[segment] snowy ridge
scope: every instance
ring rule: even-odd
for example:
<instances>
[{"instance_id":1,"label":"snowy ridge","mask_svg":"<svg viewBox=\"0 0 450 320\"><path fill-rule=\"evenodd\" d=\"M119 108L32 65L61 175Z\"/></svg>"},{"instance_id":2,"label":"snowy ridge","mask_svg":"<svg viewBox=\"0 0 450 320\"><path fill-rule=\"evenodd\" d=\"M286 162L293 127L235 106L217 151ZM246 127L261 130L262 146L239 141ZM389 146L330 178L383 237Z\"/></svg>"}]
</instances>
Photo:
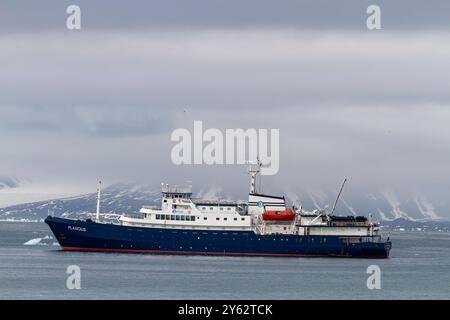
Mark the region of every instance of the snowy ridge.
<instances>
[{"instance_id":1,"label":"snowy ridge","mask_svg":"<svg viewBox=\"0 0 450 320\"><path fill-rule=\"evenodd\" d=\"M80 218L92 217L96 209L96 199L97 195L94 191L93 193L64 198L55 199L47 201L40 201L0 208L0 220L5 220L41 221L50 213L57 216ZM116 215L125 213L130 214L137 213L142 206L159 204L161 197L159 187L143 185L118 184L107 187L102 191L101 204L101 211L104 216L111 219L116 218Z\"/></svg>"},{"instance_id":2,"label":"snowy ridge","mask_svg":"<svg viewBox=\"0 0 450 320\"><path fill-rule=\"evenodd\" d=\"M364 193L360 191L352 191L342 195L337 205L335 214L340 215L367 216L371 213L375 219L382 221L392 221L403 219L411 221L434 220L444 220L448 218L450 203L434 202L422 195L415 194L409 197L402 197L391 191ZM93 217L96 207L96 192L86 194L56 199L48 201L39 201L0 208L0 221L20 220L25 221L41 221L50 213L57 216L80 218ZM133 184L129 183L109 186L102 191L101 206L101 212L106 218L116 219L117 215L125 213L130 214L138 213L141 207L145 205L160 205L161 198L160 185L153 185ZM336 198L336 191L312 190L297 192L287 188L281 192L273 194L285 194L288 205L301 205L306 210L331 208ZM245 199L246 195L234 195L225 193L221 187L216 184L193 193L194 198L225 199Z\"/></svg>"},{"instance_id":3,"label":"snowy ridge","mask_svg":"<svg viewBox=\"0 0 450 320\"><path fill-rule=\"evenodd\" d=\"M375 219L382 221L392 221L398 219L404 219L413 221L428 220L437 220L448 219L448 213L450 210L450 201L446 203L440 201L438 206L424 196L415 194L408 196L400 196L391 190L387 191L366 193L358 192L348 193L344 192L337 205L335 213L339 215L351 215L355 216L372 214ZM336 198L336 191L303 191L297 192L287 189L285 192L288 201L292 202L300 200L304 208L308 210L316 209L331 208Z\"/></svg>"}]
</instances>

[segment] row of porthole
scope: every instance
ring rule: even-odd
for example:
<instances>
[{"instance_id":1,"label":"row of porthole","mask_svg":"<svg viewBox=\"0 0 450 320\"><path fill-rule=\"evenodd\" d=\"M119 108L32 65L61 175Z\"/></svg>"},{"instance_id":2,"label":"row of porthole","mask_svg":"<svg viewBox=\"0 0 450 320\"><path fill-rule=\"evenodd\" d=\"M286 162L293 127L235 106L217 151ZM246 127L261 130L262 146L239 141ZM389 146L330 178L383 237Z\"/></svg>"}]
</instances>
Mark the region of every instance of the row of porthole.
<instances>
[{"instance_id":1,"label":"row of porthole","mask_svg":"<svg viewBox=\"0 0 450 320\"><path fill-rule=\"evenodd\" d=\"M222 212L224 209L224 207L219 207L219 208ZM213 210L215 208L213 207L209 207L209 210ZM230 211L231 211L231 207L227 207L227 210ZM206 208L207 207L202 207L202 211L203 209L205 212Z\"/></svg>"}]
</instances>

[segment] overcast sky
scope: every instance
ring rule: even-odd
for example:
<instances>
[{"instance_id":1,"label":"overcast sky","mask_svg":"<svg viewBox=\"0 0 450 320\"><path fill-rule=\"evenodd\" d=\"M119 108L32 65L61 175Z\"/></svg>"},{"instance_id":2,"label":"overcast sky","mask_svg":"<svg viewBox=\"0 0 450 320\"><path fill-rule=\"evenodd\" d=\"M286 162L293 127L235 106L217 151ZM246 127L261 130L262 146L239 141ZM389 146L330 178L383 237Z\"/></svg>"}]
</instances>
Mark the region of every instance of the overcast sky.
<instances>
[{"instance_id":1,"label":"overcast sky","mask_svg":"<svg viewBox=\"0 0 450 320\"><path fill-rule=\"evenodd\" d=\"M337 189L343 177L350 177L354 189L380 190L389 189L399 193L419 192L434 198L447 197L450 187L450 1L440 1L217 1L172 0L166 1L134 1L132 5L124 1L16 1L0 2L0 174L24 176L58 190L81 189L94 184L99 176L107 183L122 181L138 181L157 184L162 181L177 183L192 180L195 185L220 185L227 189L239 187L245 193L248 183L245 168L238 166L174 166L170 159L170 133L177 128L192 129L194 120L202 120L206 128L280 128L280 170L278 175L263 178L274 189ZM82 9L82 29L75 31L65 29L66 6L77 3ZM382 30L369 31L366 27L366 7L374 3L380 4Z\"/></svg>"}]
</instances>

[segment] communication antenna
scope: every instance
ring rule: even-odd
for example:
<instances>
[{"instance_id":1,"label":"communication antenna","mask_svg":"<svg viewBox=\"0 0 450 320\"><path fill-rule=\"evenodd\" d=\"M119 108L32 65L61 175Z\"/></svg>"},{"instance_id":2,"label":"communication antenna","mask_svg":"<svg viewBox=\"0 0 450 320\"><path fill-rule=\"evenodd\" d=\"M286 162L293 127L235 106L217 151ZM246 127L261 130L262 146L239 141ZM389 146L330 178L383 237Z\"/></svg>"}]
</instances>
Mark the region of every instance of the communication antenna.
<instances>
[{"instance_id":1,"label":"communication antenna","mask_svg":"<svg viewBox=\"0 0 450 320\"><path fill-rule=\"evenodd\" d=\"M248 173L251 177L250 194L256 194L257 192L257 184L256 177L260 171L261 166L262 164L258 156L256 164L250 162L246 162L248 163Z\"/></svg>"},{"instance_id":2,"label":"communication antenna","mask_svg":"<svg viewBox=\"0 0 450 320\"><path fill-rule=\"evenodd\" d=\"M337 197L332 210L331 214L332 216L334 212L338 201L343 190L345 184L347 180L347 178L345 178L343 182Z\"/></svg>"},{"instance_id":3,"label":"communication antenna","mask_svg":"<svg viewBox=\"0 0 450 320\"><path fill-rule=\"evenodd\" d=\"M98 186L97 192L98 192L97 196L97 200L96 217L96 222L99 223L100 221L100 205L101 189L101 181L99 181Z\"/></svg>"}]
</instances>

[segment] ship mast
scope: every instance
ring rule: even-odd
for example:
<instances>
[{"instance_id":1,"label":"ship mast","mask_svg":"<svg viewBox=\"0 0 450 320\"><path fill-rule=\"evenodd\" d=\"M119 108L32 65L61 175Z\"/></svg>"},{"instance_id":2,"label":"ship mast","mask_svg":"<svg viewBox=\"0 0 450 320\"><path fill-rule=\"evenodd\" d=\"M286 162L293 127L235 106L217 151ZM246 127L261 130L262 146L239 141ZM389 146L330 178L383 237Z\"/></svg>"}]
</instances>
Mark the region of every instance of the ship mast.
<instances>
[{"instance_id":1,"label":"ship mast","mask_svg":"<svg viewBox=\"0 0 450 320\"><path fill-rule=\"evenodd\" d=\"M347 182L347 178L345 178L342 184L339 192L336 199L332 210L331 214L332 216L334 212L339 199L344 187L345 183Z\"/></svg>"},{"instance_id":2,"label":"ship mast","mask_svg":"<svg viewBox=\"0 0 450 320\"><path fill-rule=\"evenodd\" d=\"M250 194L256 194L256 188L257 184L256 177L260 170L262 164L258 156L256 164L248 162L248 173L251 177L250 192Z\"/></svg>"},{"instance_id":3,"label":"ship mast","mask_svg":"<svg viewBox=\"0 0 450 320\"><path fill-rule=\"evenodd\" d=\"M97 195L97 200L96 217L96 222L99 223L100 221L100 204L101 188L101 182L100 180L98 184Z\"/></svg>"}]
</instances>

